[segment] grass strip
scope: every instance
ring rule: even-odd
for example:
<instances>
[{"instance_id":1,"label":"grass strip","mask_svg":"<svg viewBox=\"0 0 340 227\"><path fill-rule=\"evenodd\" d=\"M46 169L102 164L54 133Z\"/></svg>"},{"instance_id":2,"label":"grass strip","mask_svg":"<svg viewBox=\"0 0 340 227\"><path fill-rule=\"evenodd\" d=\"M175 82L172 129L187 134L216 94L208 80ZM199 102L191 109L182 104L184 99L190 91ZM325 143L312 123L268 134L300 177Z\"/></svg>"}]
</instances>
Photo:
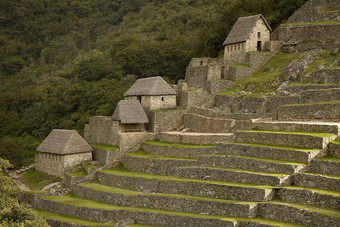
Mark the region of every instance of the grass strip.
<instances>
[{"instance_id":1,"label":"grass strip","mask_svg":"<svg viewBox=\"0 0 340 227\"><path fill-rule=\"evenodd\" d=\"M200 166L199 166L187 166L183 167L178 167L181 169L189 169L194 168L209 169L225 171L238 172L244 173L255 174L269 176L277 177L281 178L282 177L290 175L288 174L271 173L265 172L261 172L251 171L240 169L235 169L219 167Z\"/></svg>"},{"instance_id":2,"label":"grass strip","mask_svg":"<svg viewBox=\"0 0 340 227\"><path fill-rule=\"evenodd\" d=\"M80 219L75 217L58 214L42 210L36 209L34 209L34 212L45 219L57 220L63 222L71 223L80 225L91 226L113 226L116 224L112 222L107 223L90 221L91 220Z\"/></svg>"},{"instance_id":3,"label":"grass strip","mask_svg":"<svg viewBox=\"0 0 340 227\"><path fill-rule=\"evenodd\" d=\"M80 170L75 172L71 172L67 173L71 176L76 177L82 177L87 175L87 174L84 169L82 169Z\"/></svg>"},{"instance_id":4,"label":"grass strip","mask_svg":"<svg viewBox=\"0 0 340 227\"><path fill-rule=\"evenodd\" d=\"M258 203L254 202L241 201L231 200L219 199L194 196L178 194L156 193L146 193L138 191L127 189L118 188L113 186L106 185L101 183L82 183L80 185L91 189L97 191L113 193L126 195L133 196L151 196L166 197L170 197L186 199L192 200L203 201L213 202L226 203L240 204L247 205L254 205Z\"/></svg>"},{"instance_id":5,"label":"grass strip","mask_svg":"<svg viewBox=\"0 0 340 227\"><path fill-rule=\"evenodd\" d=\"M100 144L96 143L90 143L91 147L95 149L98 149L106 151L111 151L115 150L119 148L119 146L113 145Z\"/></svg>"},{"instance_id":6,"label":"grass strip","mask_svg":"<svg viewBox=\"0 0 340 227\"><path fill-rule=\"evenodd\" d=\"M306 152L318 151L321 149L314 148L316 149L303 148L291 146L277 145L266 144L254 143L233 143L227 142L224 144L237 145L241 145L257 147L263 147L277 149L289 150L293 150L297 151Z\"/></svg>"},{"instance_id":7,"label":"grass strip","mask_svg":"<svg viewBox=\"0 0 340 227\"><path fill-rule=\"evenodd\" d=\"M340 104L340 101L327 101L329 102L325 102L311 103L296 104L292 104L282 105L283 106L307 106L316 105L320 105L335 104Z\"/></svg>"},{"instance_id":8,"label":"grass strip","mask_svg":"<svg viewBox=\"0 0 340 227\"><path fill-rule=\"evenodd\" d=\"M340 176L332 175L318 173L314 173L306 172L301 174L310 175L321 177L319 176L323 177L335 179L337 180L340 179Z\"/></svg>"},{"instance_id":9,"label":"grass strip","mask_svg":"<svg viewBox=\"0 0 340 227\"><path fill-rule=\"evenodd\" d=\"M147 141L143 143L146 144L150 145L159 146L174 147L179 148L212 148L216 146L214 145L199 145L193 144L177 143L165 142L157 140L152 140L154 141Z\"/></svg>"},{"instance_id":10,"label":"grass strip","mask_svg":"<svg viewBox=\"0 0 340 227\"><path fill-rule=\"evenodd\" d=\"M330 143L338 145L340 145L340 141L336 140L331 141Z\"/></svg>"},{"instance_id":11,"label":"grass strip","mask_svg":"<svg viewBox=\"0 0 340 227\"><path fill-rule=\"evenodd\" d=\"M339 157L329 156L323 156L325 157L316 158L316 160L321 161L327 161L340 162L340 158Z\"/></svg>"},{"instance_id":12,"label":"grass strip","mask_svg":"<svg viewBox=\"0 0 340 227\"><path fill-rule=\"evenodd\" d=\"M141 158L144 158L153 160L157 159L172 160L183 160L192 161L196 161L196 159L188 158L183 158L171 156L153 155L146 152L145 150L141 149L140 150L126 154L126 156Z\"/></svg>"},{"instance_id":13,"label":"grass strip","mask_svg":"<svg viewBox=\"0 0 340 227\"><path fill-rule=\"evenodd\" d=\"M272 189L272 186L260 185L256 185L240 183L236 183L220 181L205 181L196 179L180 178L179 178L175 176L166 176L153 174L149 174L142 172L133 172L126 169L121 165L118 166L110 169L98 171L106 174L110 174L128 177L137 178L152 179L162 181L175 181L182 182L197 183L215 185L219 185L237 187L253 188L262 189Z\"/></svg>"},{"instance_id":14,"label":"grass strip","mask_svg":"<svg viewBox=\"0 0 340 227\"><path fill-rule=\"evenodd\" d=\"M50 175L46 173L38 171L34 169L31 169L21 175L21 178L28 187L32 190L41 190L43 187L52 183L61 181L61 178L60 178L56 176Z\"/></svg>"},{"instance_id":15,"label":"grass strip","mask_svg":"<svg viewBox=\"0 0 340 227\"><path fill-rule=\"evenodd\" d=\"M281 134L298 135L305 135L317 137L330 137L334 135L330 133L321 133L311 132L293 131L274 131L256 130L242 130L238 132L260 133L264 133Z\"/></svg>"},{"instance_id":16,"label":"grass strip","mask_svg":"<svg viewBox=\"0 0 340 227\"><path fill-rule=\"evenodd\" d=\"M321 194L334 196L339 197L340 197L340 191L330 190L321 189L315 188L311 188L296 186L282 186L284 187L279 187L283 189L302 190L306 190L311 191L315 193Z\"/></svg>"}]
</instances>

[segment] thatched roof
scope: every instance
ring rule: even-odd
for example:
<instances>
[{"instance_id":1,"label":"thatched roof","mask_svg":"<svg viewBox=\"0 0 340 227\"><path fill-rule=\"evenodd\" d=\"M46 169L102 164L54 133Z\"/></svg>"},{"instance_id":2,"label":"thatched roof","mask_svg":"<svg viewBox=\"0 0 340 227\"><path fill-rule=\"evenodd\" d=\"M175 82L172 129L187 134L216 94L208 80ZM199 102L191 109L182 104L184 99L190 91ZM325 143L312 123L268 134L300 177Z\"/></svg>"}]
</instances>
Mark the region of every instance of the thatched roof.
<instances>
[{"instance_id":1,"label":"thatched roof","mask_svg":"<svg viewBox=\"0 0 340 227\"><path fill-rule=\"evenodd\" d=\"M149 123L148 119L140 103L136 100L121 100L117 105L115 110L112 116L112 120L120 121L121 123L126 124L134 124L145 123Z\"/></svg>"},{"instance_id":2,"label":"thatched roof","mask_svg":"<svg viewBox=\"0 0 340 227\"><path fill-rule=\"evenodd\" d=\"M82 138L76 130L72 130L54 129L45 139L39 146L37 149L37 151L41 152L59 154L74 154L79 153L90 152L93 150L89 144Z\"/></svg>"},{"instance_id":3,"label":"thatched roof","mask_svg":"<svg viewBox=\"0 0 340 227\"><path fill-rule=\"evenodd\" d=\"M248 38L252 30L259 19L262 19L264 23L267 27L269 31L273 31L269 25L264 17L260 14L257 15L250 16L244 17L240 17L234 25L223 44L223 46L237 43L245 42Z\"/></svg>"},{"instance_id":4,"label":"thatched roof","mask_svg":"<svg viewBox=\"0 0 340 227\"><path fill-rule=\"evenodd\" d=\"M176 95L177 93L162 77L158 76L156 77L152 77L140 79L138 79L124 95L125 96L140 96L145 95L143 96L164 95Z\"/></svg>"}]
</instances>

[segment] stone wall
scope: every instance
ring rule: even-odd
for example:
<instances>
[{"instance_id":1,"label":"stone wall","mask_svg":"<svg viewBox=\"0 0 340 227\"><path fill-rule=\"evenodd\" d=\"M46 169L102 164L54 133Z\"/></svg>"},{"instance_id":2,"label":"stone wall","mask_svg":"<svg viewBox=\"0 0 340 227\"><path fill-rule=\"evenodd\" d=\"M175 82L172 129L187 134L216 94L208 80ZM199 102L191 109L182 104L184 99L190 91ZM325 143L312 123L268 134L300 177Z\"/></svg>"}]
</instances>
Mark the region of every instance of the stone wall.
<instances>
[{"instance_id":1,"label":"stone wall","mask_svg":"<svg viewBox=\"0 0 340 227\"><path fill-rule=\"evenodd\" d=\"M216 95L230 88L231 88L234 83L235 82L233 82L229 80L209 80L211 81L207 81L206 86L207 89L210 94L215 95Z\"/></svg>"},{"instance_id":2,"label":"stone wall","mask_svg":"<svg viewBox=\"0 0 340 227\"><path fill-rule=\"evenodd\" d=\"M339 84L340 86L340 69L320 69L322 70L318 70L312 73L311 74L308 78L308 82L314 84Z\"/></svg>"},{"instance_id":3,"label":"stone wall","mask_svg":"<svg viewBox=\"0 0 340 227\"><path fill-rule=\"evenodd\" d=\"M151 132L155 132L170 131L178 129L181 126L183 122L183 111L179 110L168 110L170 111L165 111L153 112L153 110L150 114L150 120L149 129Z\"/></svg>"},{"instance_id":4,"label":"stone wall","mask_svg":"<svg viewBox=\"0 0 340 227\"><path fill-rule=\"evenodd\" d=\"M229 72L228 80L229 79L233 81L236 82L245 78L251 74L252 68L248 66L231 66Z\"/></svg>"},{"instance_id":5,"label":"stone wall","mask_svg":"<svg viewBox=\"0 0 340 227\"><path fill-rule=\"evenodd\" d=\"M262 97L256 98L258 97L234 97L225 95L223 96L216 96L215 101L215 105L221 107L230 107L232 113L256 113L263 109L262 104L265 100L266 98Z\"/></svg>"},{"instance_id":6,"label":"stone wall","mask_svg":"<svg viewBox=\"0 0 340 227\"><path fill-rule=\"evenodd\" d=\"M90 118L89 124L85 126L84 135L85 140L90 143L97 143L102 144L117 145L118 143L118 137L117 135L119 127L119 123L117 121L113 121L112 122L111 117L105 116L96 116Z\"/></svg>"},{"instance_id":7,"label":"stone wall","mask_svg":"<svg viewBox=\"0 0 340 227\"><path fill-rule=\"evenodd\" d=\"M340 144L330 143L328 149L328 154L332 156L334 156L340 158Z\"/></svg>"},{"instance_id":8,"label":"stone wall","mask_svg":"<svg viewBox=\"0 0 340 227\"><path fill-rule=\"evenodd\" d=\"M126 153L133 151L139 150L142 146L142 143L147 140L152 140L156 139L156 135L152 133L123 133L119 134L119 143L120 151L119 155L122 156Z\"/></svg>"},{"instance_id":9,"label":"stone wall","mask_svg":"<svg viewBox=\"0 0 340 227\"><path fill-rule=\"evenodd\" d=\"M180 95L180 98L179 107L184 110L188 109L188 108L197 106L200 107L204 107L208 108L213 106L214 104L214 99L213 95L209 95L206 91L202 90L188 90L186 91L182 91Z\"/></svg>"},{"instance_id":10,"label":"stone wall","mask_svg":"<svg viewBox=\"0 0 340 227\"><path fill-rule=\"evenodd\" d=\"M99 161L101 165L105 165L111 163L117 155L117 153L120 151L117 149L110 151L103 150L99 149L94 149L92 153L93 155L93 159Z\"/></svg>"}]
</instances>

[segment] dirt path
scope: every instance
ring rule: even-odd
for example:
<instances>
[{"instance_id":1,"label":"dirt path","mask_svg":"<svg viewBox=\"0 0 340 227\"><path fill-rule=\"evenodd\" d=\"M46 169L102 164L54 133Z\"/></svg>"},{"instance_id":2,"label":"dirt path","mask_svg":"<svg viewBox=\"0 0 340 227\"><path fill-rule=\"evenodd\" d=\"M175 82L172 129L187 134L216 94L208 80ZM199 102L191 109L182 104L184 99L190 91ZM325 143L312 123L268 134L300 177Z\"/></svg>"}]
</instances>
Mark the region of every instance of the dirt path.
<instances>
[{"instance_id":1,"label":"dirt path","mask_svg":"<svg viewBox=\"0 0 340 227\"><path fill-rule=\"evenodd\" d=\"M20 176L21 175L19 175L15 172L13 172L9 174L9 176L18 186L22 191L30 191L32 190L28 187L27 186L22 180Z\"/></svg>"}]
</instances>

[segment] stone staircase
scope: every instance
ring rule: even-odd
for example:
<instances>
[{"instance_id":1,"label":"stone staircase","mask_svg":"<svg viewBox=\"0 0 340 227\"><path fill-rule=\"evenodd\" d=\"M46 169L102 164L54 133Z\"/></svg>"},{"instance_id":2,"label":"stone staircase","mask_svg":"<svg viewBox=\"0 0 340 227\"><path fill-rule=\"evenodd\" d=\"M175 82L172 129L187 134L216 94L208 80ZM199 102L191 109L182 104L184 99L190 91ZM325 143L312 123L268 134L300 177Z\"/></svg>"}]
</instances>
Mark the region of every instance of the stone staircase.
<instances>
[{"instance_id":1,"label":"stone staircase","mask_svg":"<svg viewBox=\"0 0 340 227\"><path fill-rule=\"evenodd\" d=\"M340 226L340 158L328 154L328 143L339 135L340 124L335 123L315 122L296 122L254 121L254 129L234 132L233 139L210 145L204 145L181 143L177 141L178 135L167 137L169 132L159 136L164 140L148 141L143 144L143 149L127 154L123 159L121 165L97 172L95 180L72 185L72 194L42 197L36 204L35 208L59 215L66 215L74 219L87 220L104 224L133 219L136 227L141 224L155 226ZM203 141L210 141L212 135L201 133L199 138Z\"/></svg>"}]
</instances>

